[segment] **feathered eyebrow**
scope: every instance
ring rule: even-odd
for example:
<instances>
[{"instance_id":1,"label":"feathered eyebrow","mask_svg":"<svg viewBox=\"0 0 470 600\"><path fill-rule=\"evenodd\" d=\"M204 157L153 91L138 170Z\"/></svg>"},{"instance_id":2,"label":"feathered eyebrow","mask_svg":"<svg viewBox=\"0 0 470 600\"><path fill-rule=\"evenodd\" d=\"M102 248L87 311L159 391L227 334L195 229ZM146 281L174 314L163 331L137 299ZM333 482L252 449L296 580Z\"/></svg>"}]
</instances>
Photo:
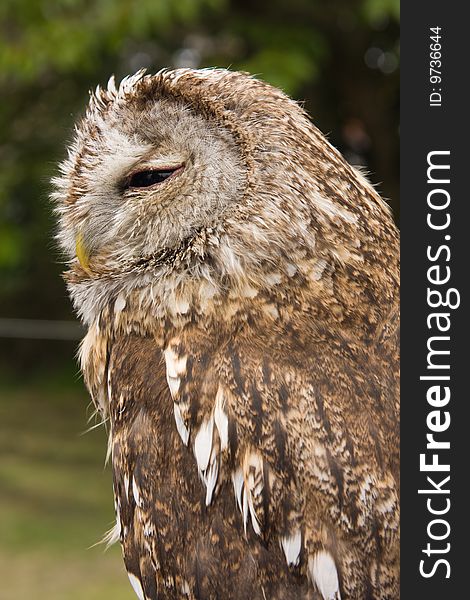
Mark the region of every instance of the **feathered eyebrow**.
<instances>
[{"instance_id":1,"label":"feathered eyebrow","mask_svg":"<svg viewBox=\"0 0 470 600\"><path fill-rule=\"evenodd\" d=\"M153 141L146 144L140 140L136 140L135 141L127 140L137 149L141 151L135 154L135 166L139 165L143 167L156 168L162 168L165 166L170 166L179 165L184 162L185 158L182 154L173 152L174 153L165 152L158 141Z\"/></svg>"},{"instance_id":2,"label":"feathered eyebrow","mask_svg":"<svg viewBox=\"0 0 470 600\"><path fill-rule=\"evenodd\" d=\"M181 167L185 165L185 162L182 157L172 156L162 156L157 158L153 158L145 157L138 161L136 161L128 171L128 176L136 172L143 170L173 170Z\"/></svg>"}]
</instances>

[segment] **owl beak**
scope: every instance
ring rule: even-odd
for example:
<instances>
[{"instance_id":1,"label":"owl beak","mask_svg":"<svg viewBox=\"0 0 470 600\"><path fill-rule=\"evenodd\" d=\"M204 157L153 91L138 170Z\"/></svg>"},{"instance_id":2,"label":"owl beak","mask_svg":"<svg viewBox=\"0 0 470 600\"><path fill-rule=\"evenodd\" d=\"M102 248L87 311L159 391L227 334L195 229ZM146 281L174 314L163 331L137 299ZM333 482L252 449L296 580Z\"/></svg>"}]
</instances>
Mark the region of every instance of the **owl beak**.
<instances>
[{"instance_id":1,"label":"owl beak","mask_svg":"<svg viewBox=\"0 0 470 600\"><path fill-rule=\"evenodd\" d=\"M75 244L76 248L76 255L81 266L87 273L90 273L90 255L89 251L86 246L83 236L81 232L79 232L76 237Z\"/></svg>"}]
</instances>

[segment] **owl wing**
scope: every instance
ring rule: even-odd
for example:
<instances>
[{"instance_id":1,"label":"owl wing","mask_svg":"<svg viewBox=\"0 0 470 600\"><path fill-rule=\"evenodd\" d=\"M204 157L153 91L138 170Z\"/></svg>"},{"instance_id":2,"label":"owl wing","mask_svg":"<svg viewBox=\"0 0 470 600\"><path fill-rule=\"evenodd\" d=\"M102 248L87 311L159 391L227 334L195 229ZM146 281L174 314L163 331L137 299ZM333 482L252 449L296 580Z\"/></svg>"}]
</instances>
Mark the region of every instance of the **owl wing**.
<instances>
[{"instance_id":1,"label":"owl wing","mask_svg":"<svg viewBox=\"0 0 470 600\"><path fill-rule=\"evenodd\" d=\"M278 334L239 330L238 334L225 339L190 326L161 346L154 339L128 335L108 345L105 376L109 406L117 520L115 535L121 539L128 570L134 585L141 585L147 598L156 597L156 581L183 590L204 589L203 571L219 591L221 576L233 585L230 574L237 566L237 590L249 584L246 597L254 597L252 566L244 564L248 557L257 562L256 583L262 582L262 592L280 590L286 599L309 580L319 598L362 597L390 598L396 596L398 526L396 376L390 368L390 350L395 329L389 325L378 338L377 348L366 348L341 336L324 335L305 346L297 332ZM197 552L194 565L181 556ZM170 563L182 568L167 571ZM222 545L214 551L215 539Z\"/></svg>"},{"instance_id":2,"label":"owl wing","mask_svg":"<svg viewBox=\"0 0 470 600\"><path fill-rule=\"evenodd\" d=\"M398 480L399 458L398 402L397 345L397 319L395 315L379 328L375 344L366 345L339 333L326 332L306 341L300 332L258 332L255 338L248 330L221 344L217 351L212 344L198 354L193 348L203 349L206 342L190 334L171 341L165 350L166 372L174 403L176 420L183 442L193 449L199 473L206 490L205 504L217 503L217 492L224 480L231 480L238 510L238 523L245 534L249 528L264 541L275 540L283 548L287 567L305 572L324 599L339 598L340 586L346 597L366 597L372 589L374 598L396 597L398 586Z\"/></svg>"}]
</instances>

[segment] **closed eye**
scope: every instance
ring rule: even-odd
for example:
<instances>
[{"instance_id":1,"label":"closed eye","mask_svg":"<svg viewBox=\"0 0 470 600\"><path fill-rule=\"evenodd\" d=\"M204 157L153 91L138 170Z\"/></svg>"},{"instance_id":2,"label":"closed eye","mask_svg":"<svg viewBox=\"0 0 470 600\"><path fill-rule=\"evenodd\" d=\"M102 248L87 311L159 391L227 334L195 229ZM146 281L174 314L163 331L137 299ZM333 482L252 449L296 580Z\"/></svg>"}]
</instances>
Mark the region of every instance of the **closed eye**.
<instances>
[{"instance_id":1,"label":"closed eye","mask_svg":"<svg viewBox=\"0 0 470 600\"><path fill-rule=\"evenodd\" d=\"M152 186L163 182L170 177L176 172L182 170L182 165L174 168L160 169L148 169L135 172L131 175L127 182L127 188L143 188Z\"/></svg>"}]
</instances>

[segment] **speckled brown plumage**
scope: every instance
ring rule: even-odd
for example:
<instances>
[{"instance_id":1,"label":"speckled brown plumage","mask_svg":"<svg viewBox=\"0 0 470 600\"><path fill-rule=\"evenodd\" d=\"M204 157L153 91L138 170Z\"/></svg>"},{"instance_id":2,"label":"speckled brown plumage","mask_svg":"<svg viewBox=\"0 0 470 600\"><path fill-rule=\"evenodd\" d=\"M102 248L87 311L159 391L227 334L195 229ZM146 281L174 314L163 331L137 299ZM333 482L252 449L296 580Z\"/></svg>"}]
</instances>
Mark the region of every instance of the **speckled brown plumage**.
<instances>
[{"instance_id":1,"label":"speckled brown plumage","mask_svg":"<svg viewBox=\"0 0 470 600\"><path fill-rule=\"evenodd\" d=\"M56 185L55 199L59 216L59 240L71 259L66 278L76 308L89 329L80 352L85 380L97 407L109 421L117 521L112 537L119 538L133 586L140 598L245 599L398 599L398 502L398 235L385 204L362 176L349 166L310 122L301 108L279 91L244 74L218 70L178 70L137 76L95 92ZM132 172L171 167L175 175L156 185L140 188L130 186Z\"/></svg>"}]
</instances>

